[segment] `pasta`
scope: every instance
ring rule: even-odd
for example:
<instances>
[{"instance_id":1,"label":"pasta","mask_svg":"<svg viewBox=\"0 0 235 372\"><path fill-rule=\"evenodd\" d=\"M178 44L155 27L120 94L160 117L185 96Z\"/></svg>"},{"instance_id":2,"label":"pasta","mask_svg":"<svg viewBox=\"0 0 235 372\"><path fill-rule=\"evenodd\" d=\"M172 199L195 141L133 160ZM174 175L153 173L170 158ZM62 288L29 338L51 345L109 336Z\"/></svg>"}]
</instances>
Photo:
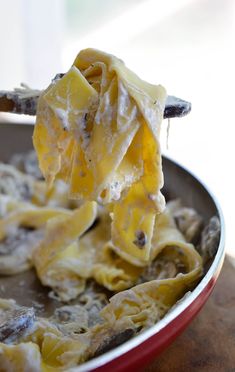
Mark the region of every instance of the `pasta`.
<instances>
[{"instance_id":1,"label":"pasta","mask_svg":"<svg viewBox=\"0 0 235 372\"><path fill-rule=\"evenodd\" d=\"M87 252L78 248L76 240L92 225L96 216L96 204L93 202L88 202L67 216L63 215L50 219L46 227L45 237L41 242L35 252L33 260L39 277L44 285L56 286L58 294L60 295L61 299L67 301L75 297L85 289L83 277L86 276L86 270L82 267L82 263L86 264L87 256Z\"/></svg>"},{"instance_id":2,"label":"pasta","mask_svg":"<svg viewBox=\"0 0 235 372\"><path fill-rule=\"evenodd\" d=\"M125 340L147 329L161 319L184 294L194 288L202 274L203 268L202 260L193 243L200 236L202 220L195 211L182 207L177 200L166 204L161 191L163 184L159 138L166 96L165 88L146 83L125 67L122 61L111 55L92 49L80 51L68 73L53 80L51 85L40 95L33 141L44 180L37 168L24 166L24 157L15 158L11 165L0 164L0 170L3 176L0 182L0 275L11 275L33 268L41 283L51 289L50 294L61 304L50 317L46 318L30 309L20 306L13 301L0 299L0 364L4 370L64 371L106 351L106 340Z\"/></svg>"},{"instance_id":3,"label":"pasta","mask_svg":"<svg viewBox=\"0 0 235 372\"><path fill-rule=\"evenodd\" d=\"M10 211L0 220L0 274L9 275L15 274L26 270L32 267L32 253L43 236L43 230L47 221L56 216L59 217L68 215L68 210L44 207L40 208L24 202L16 202L15 200L7 199L7 204L5 200L0 198L0 204L3 200L5 204L5 208Z\"/></svg>"},{"instance_id":4,"label":"pasta","mask_svg":"<svg viewBox=\"0 0 235 372\"><path fill-rule=\"evenodd\" d=\"M57 179L62 179L70 185L70 197L85 200L93 200L104 204L115 201L113 212L112 239L115 248L119 255L135 265L144 266L149 262L154 221L156 214L162 211L164 207L164 200L160 190L163 183L159 140L160 126L163 115L166 93L163 87L152 85L143 81L125 67L121 60L109 55L90 48L79 53L70 70L58 81L53 82L40 98L33 140L38 156L40 167L47 182L51 184ZM136 233L141 230L145 235L145 244L140 248L135 243Z\"/></svg>"}]
</instances>

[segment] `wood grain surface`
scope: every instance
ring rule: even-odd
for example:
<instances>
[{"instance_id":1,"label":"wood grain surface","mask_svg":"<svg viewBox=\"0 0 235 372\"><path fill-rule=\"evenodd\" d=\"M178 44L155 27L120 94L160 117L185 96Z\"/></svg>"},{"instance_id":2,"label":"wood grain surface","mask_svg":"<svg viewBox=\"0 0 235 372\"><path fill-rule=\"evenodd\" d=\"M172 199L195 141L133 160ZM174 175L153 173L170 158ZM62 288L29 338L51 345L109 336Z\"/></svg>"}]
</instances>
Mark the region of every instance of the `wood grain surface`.
<instances>
[{"instance_id":1,"label":"wood grain surface","mask_svg":"<svg viewBox=\"0 0 235 372\"><path fill-rule=\"evenodd\" d=\"M211 296L204 307L186 330L153 362L148 367L144 369L144 372L188 372L235 372L235 265L231 258L226 257L220 276Z\"/></svg>"}]
</instances>

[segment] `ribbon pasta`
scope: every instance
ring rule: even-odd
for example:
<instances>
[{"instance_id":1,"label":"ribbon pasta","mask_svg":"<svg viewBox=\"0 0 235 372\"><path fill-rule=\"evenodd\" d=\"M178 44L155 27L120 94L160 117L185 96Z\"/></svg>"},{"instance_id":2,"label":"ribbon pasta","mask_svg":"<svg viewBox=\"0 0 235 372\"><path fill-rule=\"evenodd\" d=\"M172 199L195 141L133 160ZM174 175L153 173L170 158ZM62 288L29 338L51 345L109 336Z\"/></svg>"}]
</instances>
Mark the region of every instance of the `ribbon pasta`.
<instances>
[{"instance_id":1,"label":"ribbon pasta","mask_svg":"<svg viewBox=\"0 0 235 372\"><path fill-rule=\"evenodd\" d=\"M43 207L36 207L30 203L18 201L12 198L1 195L0 198L0 209L4 210L4 216L0 220L0 274L7 275L12 275L26 270L32 267L32 252L43 238L43 232L47 222L52 218L56 216L68 216L71 212L66 209Z\"/></svg>"},{"instance_id":2,"label":"ribbon pasta","mask_svg":"<svg viewBox=\"0 0 235 372\"><path fill-rule=\"evenodd\" d=\"M126 260L136 265L145 266L150 260L151 242L155 217L164 207L164 199L160 191L163 181L159 140L160 126L162 120L166 96L166 92L162 86L155 86L143 81L127 68L122 61L111 55L92 49L86 49L79 53L70 70L61 79L54 81L40 97L33 139L38 156L40 168L48 183L52 184L56 179L61 179L70 185L70 198L94 201L103 204L114 202L112 232L112 241L117 253ZM141 247L135 243L136 235L140 230L145 236L145 241Z\"/></svg>"}]
</instances>

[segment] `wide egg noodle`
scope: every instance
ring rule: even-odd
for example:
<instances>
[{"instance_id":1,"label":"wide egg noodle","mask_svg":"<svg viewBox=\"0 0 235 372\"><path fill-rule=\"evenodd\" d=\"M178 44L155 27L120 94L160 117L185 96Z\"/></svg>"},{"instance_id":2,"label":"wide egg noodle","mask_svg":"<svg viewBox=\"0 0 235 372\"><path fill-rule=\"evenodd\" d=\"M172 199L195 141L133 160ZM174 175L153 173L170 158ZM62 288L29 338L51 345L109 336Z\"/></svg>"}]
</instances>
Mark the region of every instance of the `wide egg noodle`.
<instances>
[{"instance_id":1,"label":"wide egg noodle","mask_svg":"<svg viewBox=\"0 0 235 372\"><path fill-rule=\"evenodd\" d=\"M116 253L116 248L110 240L107 243L103 245L103 249L98 245L99 256L99 260L96 259L93 263L94 267L94 273L93 278L108 289L116 292L131 287L136 284L137 280L144 272L145 268L134 265L123 259L118 255ZM193 255L195 251L194 246L186 242L185 238L177 228L170 210L167 205L164 212L156 216L155 223L153 229L152 250L150 267L153 263L154 260L158 260L158 257L161 253L163 258L169 256L169 261L173 262L178 259L172 252L177 252L176 256L181 255L181 248L187 251L189 256L191 251ZM94 247L98 244L99 237L94 230ZM92 231L83 237L84 240L88 239ZM96 228L102 231L102 224ZM92 245L88 240L87 246ZM169 277L170 273L166 273L165 275Z\"/></svg>"},{"instance_id":2,"label":"wide egg noodle","mask_svg":"<svg viewBox=\"0 0 235 372\"><path fill-rule=\"evenodd\" d=\"M20 201L16 198L12 196L8 195L0 194L0 217L1 219L8 215L10 212L15 211L19 209L24 209L26 205L27 207L31 204L24 201Z\"/></svg>"},{"instance_id":3,"label":"wide egg noodle","mask_svg":"<svg viewBox=\"0 0 235 372\"><path fill-rule=\"evenodd\" d=\"M68 183L71 174L72 168L74 151L79 140L79 127L75 129L75 124L84 120L84 116L93 101L97 96L96 92L86 81L76 67L72 67L66 75L60 80L52 84L40 97L37 109L37 117L33 137L33 143L38 155L39 165L42 172L48 184L52 184L56 178L62 179ZM74 130L76 130L77 139L75 136Z\"/></svg>"},{"instance_id":4,"label":"wide egg noodle","mask_svg":"<svg viewBox=\"0 0 235 372\"><path fill-rule=\"evenodd\" d=\"M111 55L92 49L86 49L79 53L68 73L59 80L52 83L41 97L37 112L37 119L33 138L36 151L38 155L40 167L48 183L52 183L56 179L62 179L70 185L70 197L85 200L93 200L103 203L119 200L119 205L115 206L113 213L112 238L117 253L130 262L140 266L146 265L150 261L151 241L155 215L164 209L164 200L160 192L163 182L159 141L160 124L163 116L166 94L164 87L152 85L141 80L136 75L126 68L122 61ZM147 243L139 249L133 242L139 230L139 215L146 215L143 225ZM125 212L126 221L131 214L131 222L126 225L120 222L120 212L123 208ZM125 189L130 197L121 196ZM140 198L133 204L132 200L134 196Z\"/></svg>"},{"instance_id":5,"label":"wide egg noodle","mask_svg":"<svg viewBox=\"0 0 235 372\"><path fill-rule=\"evenodd\" d=\"M176 247L174 248L178 253L178 259L182 258L184 265L186 265L186 273L184 274L180 273L174 278L159 280L155 280L138 285L128 290L118 293L110 299L110 303L101 312L101 314L109 323L117 326L119 322L128 321L130 326L147 328L157 322L176 302L186 292L192 288L198 280L202 272L202 260L198 253L191 247L187 245L180 248Z\"/></svg>"},{"instance_id":6,"label":"wide egg noodle","mask_svg":"<svg viewBox=\"0 0 235 372\"><path fill-rule=\"evenodd\" d=\"M43 226L47 221L54 217L59 216L67 216L72 215L70 211L65 209L41 207L30 206L26 204L23 210L19 209L10 213L4 218L0 220L0 239L4 239L8 233L11 229L16 227L21 226L28 228L39 228ZM22 208L22 203L21 206Z\"/></svg>"},{"instance_id":7,"label":"wide egg noodle","mask_svg":"<svg viewBox=\"0 0 235 372\"><path fill-rule=\"evenodd\" d=\"M38 345L32 342L28 342L26 343L22 343L15 345L7 345L3 343L0 343L0 365L1 371L12 371L16 372L27 371L42 372L41 365L41 357L40 350Z\"/></svg>"},{"instance_id":8,"label":"wide egg noodle","mask_svg":"<svg viewBox=\"0 0 235 372\"><path fill-rule=\"evenodd\" d=\"M35 250L33 257L33 263L36 269L39 278L43 284L51 287L59 298L63 301L69 301L84 291L87 279L92 278L108 289L116 292L130 287L136 283L141 270L120 258L113 250L110 240L110 227L111 221L108 213L104 212L100 215L96 226L81 236L89 227L93 223L96 216L96 207L94 202L87 202L80 209L72 211L70 215L51 219L46 226L46 231L42 240ZM81 220L83 226L81 229ZM73 233L70 232L72 227Z\"/></svg>"},{"instance_id":9,"label":"wide egg noodle","mask_svg":"<svg viewBox=\"0 0 235 372\"><path fill-rule=\"evenodd\" d=\"M99 62L109 66L108 72L115 71L118 81L118 89L116 126L120 132L118 138L121 138L123 132L128 140L127 129L130 124L139 130L126 151L124 142L120 148L125 151L125 155L113 176L112 180L116 181L119 192L131 185L127 195L123 196L113 207L112 241L117 253L129 262L143 267L149 262L153 229L156 212L163 211L164 201L160 191L162 184L161 161L159 141L158 140L165 99L163 88L154 86L146 83L141 80L124 66L118 59L107 56L99 55ZM102 143L105 139L101 125L110 130L114 127L113 118L109 111L113 109L113 88L111 94L107 93L114 86L114 79L100 99L101 115L98 107L97 114L99 125L94 127L94 136L90 139L95 146L99 146L95 152L93 146L91 156L99 157L100 161L96 169L96 180L103 171L100 167L104 158L104 169L108 169L109 164L115 170L115 164L111 164L109 158L107 164L105 163L106 153L100 155L100 143L102 150L107 147L107 155L111 143L116 140L115 135L118 131L109 133L108 142ZM80 52L74 63L86 75L92 75L91 68L95 69L97 55L90 50ZM145 236L146 242L141 248L135 244L135 236L140 230ZM131 170L140 169L139 177L133 177ZM104 198L111 193L110 188L103 190ZM114 145L112 151L116 162L120 153L116 154ZM123 173L130 183L120 182ZM121 167L126 163L130 165L130 169ZM134 119L133 123L128 124L127 119ZM132 152L132 157L126 155ZM124 108L130 112L123 112ZM86 65L89 60L90 66ZM140 160L137 164L135 159ZM132 111L128 107L133 107ZM103 68L102 72L107 70Z\"/></svg>"},{"instance_id":10,"label":"wide egg noodle","mask_svg":"<svg viewBox=\"0 0 235 372\"><path fill-rule=\"evenodd\" d=\"M43 284L52 287L63 301L67 301L73 298L76 298L78 294L83 292L85 288L85 283L86 273L82 265L88 258L88 253L78 248L78 239L93 223L97 214L97 207L95 202L87 202L79 208L71 212L69 216L56 217L49 220L46 226L45 236L34 252L33 261L35 267L39 278ZM82 275L79 274L82 269Z\"/></svg>"},{"instance_id":11,"label":"wide egg noodle","mask_svg":"<svg viewBox=\"0 0 235 372\"><path fill-rule=\"evenodd\" d=\"M135 284L141 271L139 268L132 265L125 261L114 252L112 243L110 240L110 230L111 220L107 211L108 210L103 210L99 217L97 224L93 229L85 234L79 241L79 249L83 250L88 255L89 253L89 259L84 255L80 262L83 269L89 267L89 271L87 268L87 273L89 272L89 277L94 279L98 283L111 291L116 292L130 287Z\"/></svg>"},{"instance_id":12,"label":"wide egg noodle","mask_svg":"<svg viewBox=\"0 0 235 372\"><path fill-rule=\"evenodd\" d=\"M43 238L43 231L47 221L56 216L66 216L70 213L68 210L64 209L44 207L36 207L30 203L17 201L8 197L7 202L2 195L0 198L0 203L5 203L5 215L0 220L0 274L7 275L12 275L27 270L32 267L32 252Z\"/></svg>"},{"instance_id":13,"label":"wide egg noodle","mask_svg":"<svg viewBox=\"0 0 235 372\"><path fill-rule=\"evenodd\" d=\"M111 291L116 292L129 288L136 284L140 276L143 272L144 268L136 266L126 261L116 254L116 249L110 238L110 227L111 221L107 210L102 211L99 215L96 226L82 236L80 229L74 227L74 235L71 234L71 226L77 226L85 209L90 207L89 203L84 205L82 209L75 211L71 215L50 220L47 225L45 237L35 252L34 257L34 263L38 274L43 284L51 287L63 301L67 301L75 297L84 290L87 279L91 278ZM177 229L170 211L166 208L164 212L156 217L153 236L153 244L151 261L155 260L162 251L167 247L173 247L177 249L188 247L192 250L194 250L193 246L185 241L184 237ZM93 222L97 214L94 214L86 227L83 231Z\"/></svg>"}]
</instances>

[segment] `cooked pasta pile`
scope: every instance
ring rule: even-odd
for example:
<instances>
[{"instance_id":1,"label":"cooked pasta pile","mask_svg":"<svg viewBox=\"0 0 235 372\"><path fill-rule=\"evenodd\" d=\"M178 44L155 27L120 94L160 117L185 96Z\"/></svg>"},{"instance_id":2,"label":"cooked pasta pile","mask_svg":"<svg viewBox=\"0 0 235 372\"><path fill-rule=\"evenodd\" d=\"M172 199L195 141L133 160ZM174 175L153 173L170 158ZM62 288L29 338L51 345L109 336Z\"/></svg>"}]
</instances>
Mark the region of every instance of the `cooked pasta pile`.
<instances>
[{"instance_id":1,"label":"cooked pasta pile","mask_svg":"<svg viewBox=\"0 0 235 372\"><path fill-rule=\"evenodd\" d=\"M159 137L166 96L165 88L146 83L126 68L123 62L113 56L89 48L79 53L70 70L63 76L57 77L40 97L33 139L44 181L32 161L32 155L13 159L12 165L0 164L0 275L12 275L34 267L42 284L51 288L57 299L66 304L48 319L32 315L32 310L18 305L12 300L0 299L0 364L2 369L18 371L25 370L42 371L67 370L107 350L102 341L122 336L123 341L145 330L162 318L181 297L195 286L202 273L202 259L192 243L201 230L202 221L195 211L181 206L178 200L166 204L160 190L163 183ZM87 295L90 283L97 283L111 294L107 297L101 294L91 298ZM14 327L9 326L9 317L15 319ZM81 305L82 295L90 298ZM18 323L25 325L13 332ZM24 160L30 158L30 167Z\"/></svg>"}]
</instances>

